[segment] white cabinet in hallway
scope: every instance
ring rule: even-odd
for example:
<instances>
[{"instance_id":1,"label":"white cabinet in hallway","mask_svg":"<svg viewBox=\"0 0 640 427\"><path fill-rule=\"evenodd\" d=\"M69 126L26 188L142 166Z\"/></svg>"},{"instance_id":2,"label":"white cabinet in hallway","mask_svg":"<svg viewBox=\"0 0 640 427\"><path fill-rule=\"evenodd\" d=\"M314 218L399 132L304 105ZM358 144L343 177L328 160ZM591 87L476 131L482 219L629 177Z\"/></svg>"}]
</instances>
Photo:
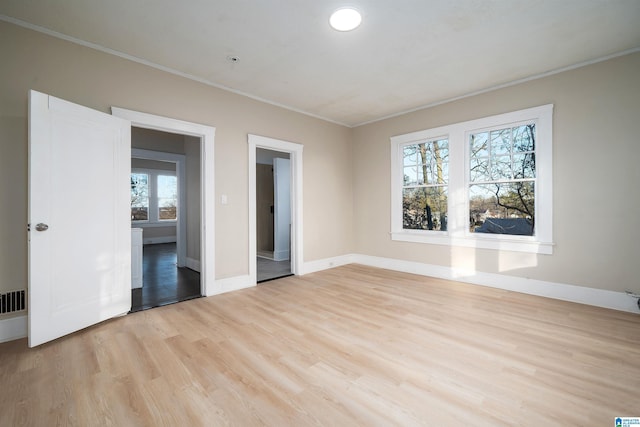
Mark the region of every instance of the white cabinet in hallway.
<instances>
[{"instance_id":1,"label":"white cabinet in hallway","mask_svg":"<svg viewBox=\"0 0 640 427\"><path fill-rule=\"evenodd\" d=\"M142 288L143 282L143 271L142 267L143 255L143 232L142 228L132 228L131 231L131 285L132 289L138 288Z\"/></svg>"}]
</instances>

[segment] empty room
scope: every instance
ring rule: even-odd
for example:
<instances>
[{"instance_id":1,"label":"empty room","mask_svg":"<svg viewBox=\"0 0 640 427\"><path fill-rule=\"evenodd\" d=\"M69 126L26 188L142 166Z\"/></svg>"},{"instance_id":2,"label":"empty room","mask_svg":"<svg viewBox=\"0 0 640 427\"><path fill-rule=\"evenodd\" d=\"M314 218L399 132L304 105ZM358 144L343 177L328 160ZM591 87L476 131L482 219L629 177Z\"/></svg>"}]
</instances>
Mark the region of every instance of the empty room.
<instances>
[{"instance_id":1,"label":"empty room","mask_svg":"<svg viewBox=\"0 0 640 427\"><path fill-rule=\"evenodd\" d=\"M207 2L60 0L0 1L0 324L0 426L78 425L83 426L622 426L640 424L640 143L640 2L633 0L496 0L302 1L214 0Z\"/></svg>"}]
</instances>

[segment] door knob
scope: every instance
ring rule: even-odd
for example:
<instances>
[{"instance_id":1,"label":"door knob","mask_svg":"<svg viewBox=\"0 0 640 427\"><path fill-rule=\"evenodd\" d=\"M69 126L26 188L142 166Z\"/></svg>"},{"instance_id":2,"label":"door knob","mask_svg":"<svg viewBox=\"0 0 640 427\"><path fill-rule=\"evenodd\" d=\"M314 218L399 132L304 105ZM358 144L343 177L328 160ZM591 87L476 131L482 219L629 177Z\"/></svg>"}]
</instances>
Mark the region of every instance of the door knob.
<instances>
[{"instance_id":1,"label":"door knob","mask_svg":"<svg viewBox=\"0 0 640 427\"><path fill-rule=\"evenodd\" d=\"M38 223L35 228L36 228L37 231L44 231L48 230L48 225L43 223Z\"/></svg>"}]
</instances>

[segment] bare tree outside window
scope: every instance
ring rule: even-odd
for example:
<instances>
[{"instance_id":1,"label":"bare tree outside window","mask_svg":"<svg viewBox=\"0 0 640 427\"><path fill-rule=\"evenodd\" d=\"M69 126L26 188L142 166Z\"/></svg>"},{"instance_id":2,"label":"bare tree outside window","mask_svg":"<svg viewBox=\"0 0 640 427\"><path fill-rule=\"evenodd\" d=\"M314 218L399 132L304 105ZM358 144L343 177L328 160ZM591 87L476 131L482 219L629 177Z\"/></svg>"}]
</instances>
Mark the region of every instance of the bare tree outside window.
<instances>
[{"instance_id":1,"label":"bare tree outside window","mask_svg":"<svg viewBox=\"0 0 640 427\"><path fill-rule=\"evenodd\" d=\"M131 173L131 217L132 221L149 221L149 175L142 173Z\"/></svg>"},{"instance_id":2,"label":"bare tree outside window","mask_svg":"<svg viewBox=\"0 0 640 427\"><path fill-rule=\"evenodd\" d=\"M415 144L403 146L403 229L447 231L447 224L449 157L449 147L447 138Z\"/></svg>"},{"instance_id":3,"label":"bare tree outside window","mask_svg":"<svg viewBox=\"0 0 640 427\"><path fill-rule=\"evenodd\" d=\"M535 185L536 175L535 154L536 132L535 124L526 124L508 128L476 133L470 136L470 173L469 200L470 208L469 215L471 232L516 235L535 235Z\"/></svg>"},{"instance_id":4,"label":"bare tree outside window","mask_svg":"<svg viewBox=\"0 0 640 427\"><path fill-rule=\"evenodd\" d=\"M174 176L158 175L158 216L159 220L177 220L177 178Z\"/></svg>"}]
</instances>

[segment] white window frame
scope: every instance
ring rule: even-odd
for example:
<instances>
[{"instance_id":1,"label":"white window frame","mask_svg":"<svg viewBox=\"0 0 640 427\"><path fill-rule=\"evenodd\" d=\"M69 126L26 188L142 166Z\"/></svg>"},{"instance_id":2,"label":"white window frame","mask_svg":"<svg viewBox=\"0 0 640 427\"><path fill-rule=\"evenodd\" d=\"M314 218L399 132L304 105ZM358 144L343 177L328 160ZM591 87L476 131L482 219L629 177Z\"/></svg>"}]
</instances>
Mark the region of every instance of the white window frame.
<instances>
[{"instance_id":1,"label":"white window frame","mask_svg":"<svg viewBox=\"0 0 640 427\"><path fill-rule=\"evenodd\" d=\"M176 171L144 168L132 168L130 173L146 174L148 175L149 185L148 194L149 198L148 215L148 220L132 220L132 225L137 227L142 226L156 227L176 225L178 220L176 219L163 220L159 219L158 193L157 189L158 185L158 176L170 176L177 177ZM178 218L180 214L180 209L179 198L176 208L177 216ZM179 182L177 182L178 190L179 188Z\"/></svg>"},{"instance_id":2,"label":"white window frame","mask_svg":"<svg viewBox=\"0 0 640 427\"><path fill-rule=\"evenodd\" d=\"M552 128L553 104L536 107L391 137L391 238L395 241L411 242L546 254L553 254L553 223ZM469 209L470 161L469 136L473 133L523 123L535 123L537 133L535 154L536 158L535 204L536 218L534 236L520 236L496 234L476 233L469 232ZM448 231L417 230L403 230L402 213L403 163L402 151L404 146L445 137L449 140Z\"/></svg>"}]
</instances>

